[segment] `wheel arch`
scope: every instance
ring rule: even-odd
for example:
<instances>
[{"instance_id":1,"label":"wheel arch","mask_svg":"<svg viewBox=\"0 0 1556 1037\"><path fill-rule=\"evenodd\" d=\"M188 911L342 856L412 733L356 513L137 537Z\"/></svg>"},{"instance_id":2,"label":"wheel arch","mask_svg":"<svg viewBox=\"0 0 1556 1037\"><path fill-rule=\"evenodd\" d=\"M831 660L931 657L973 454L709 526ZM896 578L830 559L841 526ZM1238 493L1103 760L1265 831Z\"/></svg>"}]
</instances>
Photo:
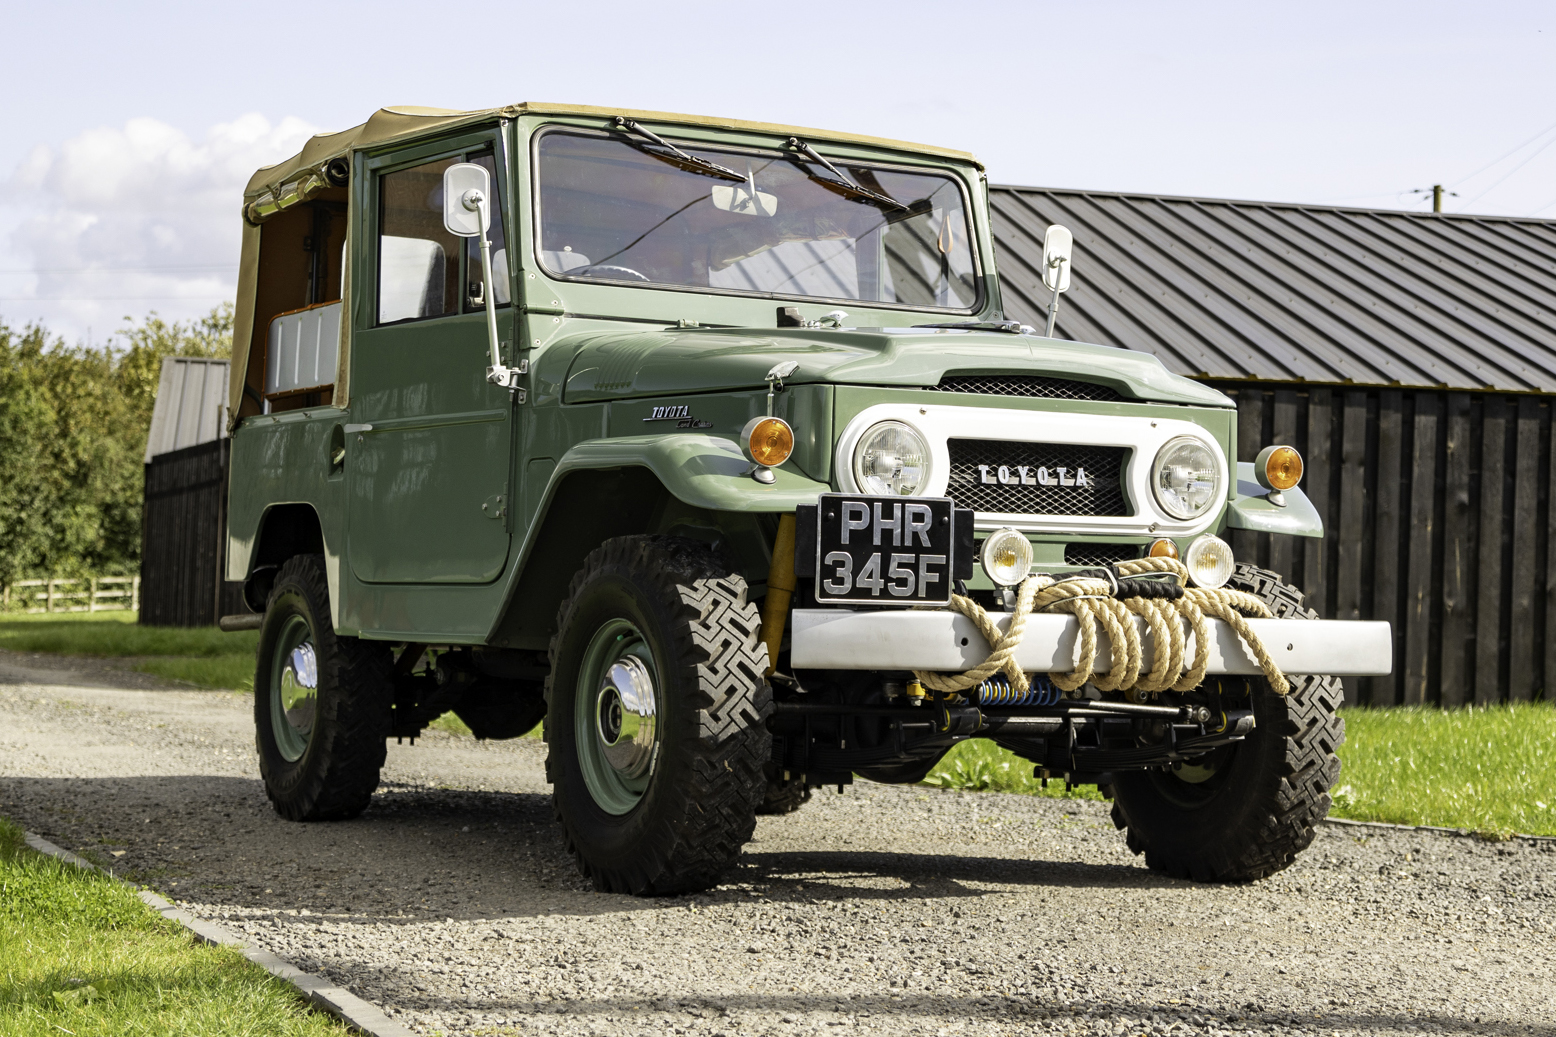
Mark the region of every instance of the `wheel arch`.
<instances>
[{"instance_id":1,"label":"wheel arch","mask_svg":"<svg viewBox=\"0 0 1556 1037\"><path fill-rule=\"evenodd\" d=\"M332 613L336 611L338 599L338 582L337 567L326 548L322 524L318 512L312 504L304 502L272 504L261 515L243 584L244 601L254 612L263 612L275 575L288 559L297 555L316 554L325 556L329 581Z\"/></svg>"}]
</instances>

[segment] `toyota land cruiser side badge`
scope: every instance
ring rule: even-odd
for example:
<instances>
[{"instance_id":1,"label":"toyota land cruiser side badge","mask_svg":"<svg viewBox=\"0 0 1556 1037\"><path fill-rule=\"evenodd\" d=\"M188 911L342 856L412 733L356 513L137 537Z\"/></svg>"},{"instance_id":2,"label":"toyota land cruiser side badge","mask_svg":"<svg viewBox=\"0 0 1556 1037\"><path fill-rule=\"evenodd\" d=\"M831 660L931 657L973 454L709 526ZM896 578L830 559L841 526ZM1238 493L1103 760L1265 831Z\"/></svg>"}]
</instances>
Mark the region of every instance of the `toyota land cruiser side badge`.
<instances>
[{"instance_id":1,"label":"toyota land cruiser side badge","mask_svg":"<svg viewBox=\"0 0 1556 1037\"><path fill-rule=\"evenodd\" d=\"M713 427L713 423L697 418L689 414L689 405L670 405L660 406L656 405L652 407L651 415L642 419L644 423L670 421L675 421L677 429L701 429Z\"/></svg>"}]
</instances>

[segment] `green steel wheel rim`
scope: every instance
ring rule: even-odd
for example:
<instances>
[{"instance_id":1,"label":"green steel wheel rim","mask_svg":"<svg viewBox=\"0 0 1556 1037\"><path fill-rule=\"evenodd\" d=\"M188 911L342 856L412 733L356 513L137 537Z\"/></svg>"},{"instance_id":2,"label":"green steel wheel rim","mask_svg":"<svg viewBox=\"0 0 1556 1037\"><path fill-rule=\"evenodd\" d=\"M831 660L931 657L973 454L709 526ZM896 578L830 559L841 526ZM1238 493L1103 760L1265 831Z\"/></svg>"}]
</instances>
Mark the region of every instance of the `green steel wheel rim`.
<instances>
[{"instance_id":1,"label":"green steel wheel rim","mask_svg":"<svg viewBox=\"0 0 1556 1037\"><path fill-rule=\"evenodd\" d=\"M287 762L297 762L306 752L314 730L317 714L318 674L317 654L312 641L311 627L304 616L294 615L287 618L277 639L270 668L270 703L272 736L278 752Z\"/></svg>"},{"instance_id":2,"label":"green steel wheel rim","mask_svg":"<svg viewBox=\"0 0 1556 1037\"><path fill-rule=\"evenodd\" d=\"M600 627L584 652L575 689L574 728L580 770L594 803L607 814L623 816L636 807L648 788L658 758L660 707L659 680L652 652L641 632L626 619L613 619Z\"/></svg>"}]
</instances>

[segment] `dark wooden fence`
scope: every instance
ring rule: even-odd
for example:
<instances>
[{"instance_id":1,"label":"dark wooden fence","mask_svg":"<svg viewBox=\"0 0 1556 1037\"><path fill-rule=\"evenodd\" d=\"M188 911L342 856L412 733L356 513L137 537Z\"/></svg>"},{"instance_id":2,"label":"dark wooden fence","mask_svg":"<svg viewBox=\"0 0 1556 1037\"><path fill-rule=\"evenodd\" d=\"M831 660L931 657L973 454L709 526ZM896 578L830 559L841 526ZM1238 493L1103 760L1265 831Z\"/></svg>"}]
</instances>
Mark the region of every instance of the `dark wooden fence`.
<instances>
[{"instance_id":1,"label":"dark wooden fence","mask_svg":"<svg viewBox=\"0 0 1556 1037\"><path fill-rule=\"evenodd\" d=\"M242 601L240 584L224 581L224 562L229 440L222 439L154 456L145 466L145 488L139 622L150 626L212 626L220 615L249 611Z\"/></svg>"},{"instance_id":2,"label":"dark wooden fence","mask_svg":"<svg viewBox=\"0 0 1556 1037\"><path fill-rule=\"evenodd\" d=\"M1347 679L1347 700L1360 703L1464 705L1551 698L1556 679L1556 555L1550 546L1556 514L1552 509L1553 466L1551 397L1407 389L1286 386L1253 383L1211 382L1239 402L1239 459L1250 461L1264 444L1289 443L1300 449L1307 466L1302 485L1324 518L1326 535L1323 541L1234 532L1234 554L1284 573L1307 594L1308 604L1326 618L1386 619L1394 624L1395 672L1391 677Z\"/></svg>"}]
</instances>

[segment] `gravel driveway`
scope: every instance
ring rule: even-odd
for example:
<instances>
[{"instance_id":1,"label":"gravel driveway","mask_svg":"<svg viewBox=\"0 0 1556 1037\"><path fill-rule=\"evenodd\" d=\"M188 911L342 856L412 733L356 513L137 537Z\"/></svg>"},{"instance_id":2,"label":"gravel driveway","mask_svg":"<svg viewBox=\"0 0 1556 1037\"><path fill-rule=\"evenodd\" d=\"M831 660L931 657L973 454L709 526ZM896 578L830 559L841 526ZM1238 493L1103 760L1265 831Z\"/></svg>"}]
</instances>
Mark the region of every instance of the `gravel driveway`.
<instances>
[{"instance_id":1,"label":"gravel driveway","mask_svg":"<svg viewBox=\"0 0 1556 1037\"><path fill-rule=\"evenodd\" d=\"M581 882L551 819L541 742L482 743L440 734L390 749L383 787L360 820L326 825L289 824L272 814L258 779L248 696L176 689L98 664L0 652L0 814L160 890L304 968L349 988L422 1032L601 1034L968 1034L1393 1033L1556 1034L1556 846L1326 827L1297 865L1268 881L1241 887L1201 886L1155 876L1127 851L1100 804L867 785L825 794L790 817L764 819L729 883L706 895L650 900L594 893Z\"/></svg>"}]
</instances>

